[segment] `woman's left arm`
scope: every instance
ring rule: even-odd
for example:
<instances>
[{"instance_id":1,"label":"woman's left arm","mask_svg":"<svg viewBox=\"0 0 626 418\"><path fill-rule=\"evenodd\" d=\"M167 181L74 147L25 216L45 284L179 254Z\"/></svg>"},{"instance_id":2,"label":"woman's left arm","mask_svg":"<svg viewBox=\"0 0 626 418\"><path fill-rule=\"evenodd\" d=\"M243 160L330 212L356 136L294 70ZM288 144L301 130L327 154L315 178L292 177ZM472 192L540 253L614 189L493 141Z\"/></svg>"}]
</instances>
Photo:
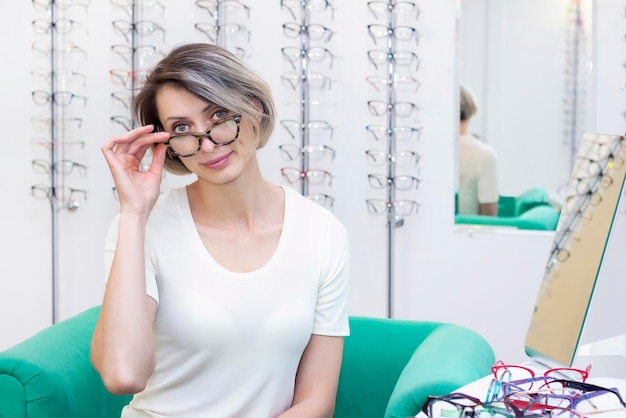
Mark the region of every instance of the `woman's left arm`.
<instances>
[{"instance_id":1,"label":"woman's left arm","mask_svg":"<svg viewBox=\"0 0 626 418\"><path fill-rule=\"evenodd\" d=\"M327 336L313 334L310 339L304 351L297 371L294 397L292 407L276 418L331 418L334 413L338 382L342 359L344 337Z\"/></svg>"}]
</instances>

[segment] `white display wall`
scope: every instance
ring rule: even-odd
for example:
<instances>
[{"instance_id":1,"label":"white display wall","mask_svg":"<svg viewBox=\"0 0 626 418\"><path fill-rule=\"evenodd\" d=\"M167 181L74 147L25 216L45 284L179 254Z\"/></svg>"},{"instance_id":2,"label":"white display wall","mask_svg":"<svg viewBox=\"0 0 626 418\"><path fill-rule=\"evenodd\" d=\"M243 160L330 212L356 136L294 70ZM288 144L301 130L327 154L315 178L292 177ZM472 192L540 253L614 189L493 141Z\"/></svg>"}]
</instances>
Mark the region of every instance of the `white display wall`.
<instances>
[{"instance_id":1,"label":"white display wall","mask_svg":"<svg viewBox=\"0 0 626 418\"><path fill-rule=\"evenodd\" d=\"M421 140L404 145L422 155L417 174L422 180L418 190L403 193L402 197L420 202L419 212L406 218L403 226L395 230L392 264L394 272L393 317L454 322L476 330L490 341L498 357L511 362L524 360L523 341L552 238L552 232L458 232L453 222L457 93L455 59L456 0L420 1L421 14L415 25L421 37L419 46L411 46L423 61L415 75L422 85L412 100L421 108L408 123L424 127ZM35 11L29 1L3 6L0 24L6 34L0 48L4 60L0 80L0 123L3 128L4 162L0 167L0 234L0 349L9 347L52 323L52 256L51 211L47 201L31 197L31 185L48 182L47 176L34 173L30 161L49 157L33 145L32 139L43 136L32 127L31 116L45 114L47 108L32 103L31 91L47 88L31 76L30 71L48 63L31 49L33 41L45 39L33 32L31 21L46 15ZM370 189L366 174L380 171L366 162L365 150L384 148L367 136L366 124L383 122L368 112L367 100L384 98L365 81L366 76L379 74L367 60L367 51L376 47L368 35L367 24L377 23L364 1L338 0L333 21L322 13L317 21L336 31L330 42L322 45L337 56L331 69L320 63L314 68L332 78L332 88L314 96L325 104L312 108L312 118L327 120L334 128L333 139L326 143L336 150L335 162L324 167L335 175L331 187L322 190L335 198L334 212L350 231L352 267L351 314L387 317L388 251L386 216L369 215L364 201L369 198L385 198L384 192ZM61 320L100 303L104 286L102 247L108 223L117 211L111 179L98 147L108 137L123 132L109 119L123 110L109 95L120 88L112 83L108 70L125 64L109 48L126 41L112 29L112 20L129 18L124 11L106 1L93 1L86 14L77 8L70 17L86 25L87 32L71 32L66 38L86 50L87 60L72 62L73 70L86 74L86 87L74 87L87 97L86 107L73 102L64 115L83 117L83 127L71 132L71 139L86 141L84 149L66 149L66 157L87 166L86 176L76 172L65 177L68 186L87 190L87 198L76 211L61 210L58 215L58 309ZM250 2L251 13L245 24L251 32L250 41L242 45L247 51L246 59L273 87L280 119L298 119L298 93L283 85L280 75L292 69L279 50L286 46L298 46L298 41L284 37L281 25L292 19L275 1ZM626 25L623 0L603 1L597 17L612 20L610 25L600 25L602 42L598 52L597 105L597 130L610 133L624 133L625 121L603 113L606 109L624 108L624 36ZM178 43L208 40L193 25L211 19L191 1L165 2L165 15L155 10L146 11L145 18L158 22L166 31L164 43L159 32L143 38L141 42L157 44L165 51ZM280 157L277 145L294 142L278 124L273 137L259 156L268 179L284 185L279 169L290 164ZM165 189L192 180L167 174L164 185Z\"/></svg>"}]
</instances>

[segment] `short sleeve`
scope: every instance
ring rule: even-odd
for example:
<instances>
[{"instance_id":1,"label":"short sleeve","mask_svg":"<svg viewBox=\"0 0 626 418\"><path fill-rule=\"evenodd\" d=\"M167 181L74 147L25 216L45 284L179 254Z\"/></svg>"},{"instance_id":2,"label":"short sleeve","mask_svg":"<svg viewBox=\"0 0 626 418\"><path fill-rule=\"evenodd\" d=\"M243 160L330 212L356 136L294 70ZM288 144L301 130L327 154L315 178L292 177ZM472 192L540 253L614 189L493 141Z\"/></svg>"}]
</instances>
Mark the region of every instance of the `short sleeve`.
<instances>
[{"instance_id":1,"label":"short sleeve","mask_svg":"<svg viewBox=\"0 0 626 418\"><path fill-rule=\"evenodd\" d=\"M348 312L349 292L349 276L350 272L349 259L349 243L347 231L336 219L329 229L327 251L326 255L328 262L324 269L318 292L318 298L316 308L315 320L312 333L320 335L335 336L349 336Z\"/></svg>"},{"instance_id":2,"label":"short sleeve","mask_svg":"<svg viewBox=\"0 0 626 418\"><path fill-rule=\"evenodd\" d=\"M478 181L478 203L498 203L499 197L497 179L497 160L495 152L491 150L486 150L482 163L482 169Z\"/></svg>"},{"instance_id":3,"label":"short sleeve","mask_svg":"<svg viewBox=\"0 0 626 418\"><path fill-rule=\"evenodd\" d=\"M108 278L115 254L119 229L119 215L118 215L110 222L105 242L104 251L105 280L108 280ZM158 289L156 279L156 273L150 258L146 253L145 262L145 273L146 289L147 295L154 299L158 305L159 301Z\"/></svg>"}]
</instances>

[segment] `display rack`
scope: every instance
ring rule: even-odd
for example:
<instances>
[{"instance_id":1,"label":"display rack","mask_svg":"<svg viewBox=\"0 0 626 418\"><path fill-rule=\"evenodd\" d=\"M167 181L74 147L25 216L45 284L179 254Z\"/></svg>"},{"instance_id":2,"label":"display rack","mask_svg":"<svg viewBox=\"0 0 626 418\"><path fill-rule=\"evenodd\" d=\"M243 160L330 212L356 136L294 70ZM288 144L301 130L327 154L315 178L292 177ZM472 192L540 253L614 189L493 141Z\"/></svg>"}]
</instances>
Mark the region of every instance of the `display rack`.
<instances>
[{"instance_id":1,"label":"display rack","mask_svg":"<svg viewBox=\"0 0 626 418\"><path fill-rule=\"evenodd\" d=\"M386 1L369 1L367 5L378 23L368 25L368 31L376 45L385 40L384 51L377 50L368 52L368 58L377 70L382 67L385 71L382 83L385 88L385 101L368 101L371 113L378 116L385 116L385 123L382 129L385 133L383 138L375 138L384 142L387 148L381 153L386 155L386 184L380 184L385 187L386 197L384 201L377 199L368 199L366 204L372 214L386 214L387 228L387 267L388 317L393 317L395 282L395 273L394 262L396 229L404 225L406 216L417 211L419 204L413 200L398 200L396 191L399 187L400 179L398 175L397 164L402 154L415 160L416 167L420 156L412 151L399 151L397 145L397 117L407 116L417 110L413 97L410 101L399 101L399 91L407 81L414 80L416 87L415 94L419 85L414 77L398 72L399 64L407 65L406 56L411 63L414 58L419 66L419 58L411 51L401 51L404 58L398 59L400 54L396 44L398 40L403 42L414 41L416 46L419 41L419 35L413 26L407 26L406 22L416 22L420 13L416 4L411 2L388 0ZM417 177L402 175L404 180L409 179L409 189L416 188L420 181ZM422 128L408 127L409 131L418 132ZM377 59L376 55L387 55L384 60ZM372 152L368 151L368 157L372 157ZM382 104L377 110L375 105ZM372 175L368 176L371 184Z\"/></svg>"},{"instance_id":2,"label":"display rack","mask_svg":"<svg viewBox=\"0 0 626 418\"><path fill-rule=\"evenodd\" d=\"M62 3L33 0L32 4L36 12L45 12L45 18L37 17L32 22L35 35L44 37L45 41L39 39L33 43L33 50L41 53L47 57L46 69L32 72L33 76L40 75L47 81L47 90L33 90L31 94L34 102L38 105L48 105L47 116L33 117L33 127L40 125L36 121L44 121L48 134L48 138L35 140L48 148L48 159L34 159L31 164L36 173L48 176L48 184L36 184L31 187L33 197L48 200L50 206L51 228L51 316L53 324L59 321L59 224L61 211L74 212L79 208L80 202L75 198L79 192L86 201L87 190L66 187L66 177L77 168L86 172L86 167L78 162L66 158L68 152L67 147L85 143L66 139L72 121L77 120L81 126L82 119L77 117L67 118L67 107L77 100L82 100L86 106L87 98L75 92L72 81L75 76L82 77L84 87L86 80L82 73L68 70L65 66L72 52L86 53L83 49L72 43L68 42L65 36L73 31L82 30L86 31L86 27L76 20L68 18L68 11L80 7L84 8L85 14L89 5L87 1L71 3Z\"/></svg>"}]
</instances>

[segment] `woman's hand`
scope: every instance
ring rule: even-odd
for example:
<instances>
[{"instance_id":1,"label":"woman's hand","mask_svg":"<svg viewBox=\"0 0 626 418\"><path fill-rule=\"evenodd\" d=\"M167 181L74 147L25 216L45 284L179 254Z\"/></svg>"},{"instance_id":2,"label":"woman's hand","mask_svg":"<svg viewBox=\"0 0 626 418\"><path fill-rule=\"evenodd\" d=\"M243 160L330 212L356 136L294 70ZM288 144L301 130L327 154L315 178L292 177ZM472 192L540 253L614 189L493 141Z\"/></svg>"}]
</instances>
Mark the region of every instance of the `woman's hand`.
<instances>
[{"instance_id":1,"label":"woman's hand","mask_svg":"<svg viewBox=\"0 0 626 418\"><path fill-rule=\"evenodd\" d=\"M166 132L153 132L154 125L147 125L132 130L121 136L113 137L106 141L101 148L114 180L122 211L145 215L150 212L159 197L166 147L163 143L171 136ZM140 170L141 161L147 151L153 144L157 144L153 151L152 161L148 170L144 171Z\"/></svg>"}]
</instances>

